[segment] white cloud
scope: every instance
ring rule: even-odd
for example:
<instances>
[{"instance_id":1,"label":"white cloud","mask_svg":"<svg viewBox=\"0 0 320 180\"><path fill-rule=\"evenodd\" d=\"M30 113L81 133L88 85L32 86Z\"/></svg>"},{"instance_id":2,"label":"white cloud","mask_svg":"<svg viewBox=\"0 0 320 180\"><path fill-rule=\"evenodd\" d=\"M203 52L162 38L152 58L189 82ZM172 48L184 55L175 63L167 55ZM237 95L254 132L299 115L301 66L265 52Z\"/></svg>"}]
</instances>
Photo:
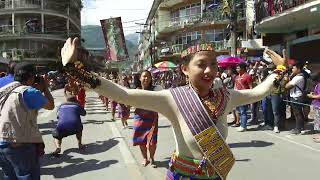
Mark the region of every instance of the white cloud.
<instances>
[{"instance_id":1,"label":"white cloud","mask_svg":"<svg viewBox=\"0 0 320 180\"><path fill-rule=\"evenodd\" d=\"M106 19L112 17L117 17L121 16L123 22L132 21L132 20L145 19L137 22L144 23L147 17L153 2L153 0L84 0L89 2L84 3L85 6L82 11L82 25L100 25L100 19ZM124 30L126 34L133 33L141 28L133 23L123 23Z\"/></svg>"}]
</instances>

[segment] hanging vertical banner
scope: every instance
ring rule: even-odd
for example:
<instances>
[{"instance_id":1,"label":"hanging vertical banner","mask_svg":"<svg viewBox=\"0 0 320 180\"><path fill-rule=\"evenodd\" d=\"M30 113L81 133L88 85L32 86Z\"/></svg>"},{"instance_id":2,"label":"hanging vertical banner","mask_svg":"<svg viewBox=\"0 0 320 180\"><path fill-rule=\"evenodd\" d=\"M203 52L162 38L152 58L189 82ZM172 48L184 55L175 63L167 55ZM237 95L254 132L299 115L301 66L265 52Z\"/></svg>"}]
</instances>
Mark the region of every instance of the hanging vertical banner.
<instances>
[{"instance_id":1,"label":"hanging vertical banner","mask_svg":"<svg viewBox=\"0 0 320 180\"><path fill-rule=\"evenodd\" d=\"M120 61L127 60L129 56L128 57L128 52L126 46L123 30L121 19L121 17L116 17L118 18L112 18L101 20L100 19L102 30L104 35L106 46L106 60Z\"/></svg>"}]
</instances>

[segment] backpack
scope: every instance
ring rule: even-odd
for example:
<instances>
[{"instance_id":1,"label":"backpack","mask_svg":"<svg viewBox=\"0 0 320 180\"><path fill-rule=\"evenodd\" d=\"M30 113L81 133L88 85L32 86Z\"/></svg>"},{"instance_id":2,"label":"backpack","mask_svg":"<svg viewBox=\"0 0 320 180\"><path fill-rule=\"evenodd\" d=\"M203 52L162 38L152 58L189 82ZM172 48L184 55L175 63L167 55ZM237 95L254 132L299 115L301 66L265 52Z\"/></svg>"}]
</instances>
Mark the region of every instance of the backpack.
<instances>
[{"instance_id":1,"label":"backpack","mask_svg":"<svg viewBox=\"0 0 320 180\"><path fill-rule=\"evenodd\" d=\"M10 84L1 88L0 89L0 115L1 117L1 112L6 101L14 90L19 87L21 86L21 84L17 82L13 82L15 83L10 83Z\"/></svg>"},{"instance_id":2,"label":"backpack","mask_svg":"<svg viewBox=\"0 0 320 180\"><path fill-rule=\"evenodd\" d=\"M311 99L310 98L309 99L307 95L309 94L307 86L308 84L308 79L304 73L301 73L296 76L302 76L304 80L304 84L302 90L299 86L295 85L295 88L297 88L302 92L302 96L300 98L301 102L304 103L310 104L311 103Z\"/></svg>"}]
</instances>

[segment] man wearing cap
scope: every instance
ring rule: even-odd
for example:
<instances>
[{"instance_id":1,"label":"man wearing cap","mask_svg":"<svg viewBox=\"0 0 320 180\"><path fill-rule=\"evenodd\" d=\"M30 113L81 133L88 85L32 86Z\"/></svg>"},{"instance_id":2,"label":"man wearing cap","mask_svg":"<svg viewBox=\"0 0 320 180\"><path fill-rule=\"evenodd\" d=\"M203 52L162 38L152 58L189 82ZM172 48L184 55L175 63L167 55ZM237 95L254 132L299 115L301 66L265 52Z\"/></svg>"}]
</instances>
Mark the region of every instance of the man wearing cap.
<instances>
[{"instance_id":1,"label":"man wearing cap","mask_svg":"<svg viewBox=\"0 0 320 180\"><path fill-rule=\"evenodd\" d=\"M44 146L41 134L37 125L37 120L38 110L42 108L50 110L54 109L54 100L44 80L42 92L32 87L34 83L35 75L35 69L33 65L25 62L16 65L14 72L14 82L6 85L0 89L0 158L0 165L4 173L4 179L12 180L10 179L36 180L40 180L40 167L39 158L44 152Z\"/></svg>"},{"instance_id":2,"label":"man wearing cap","mask_svg":"<svg viewBox=\"0 0 320 180\"><path fill-rule=\"evenodd\" d=\"M305 103L304 95L303 94L306 87L306 79L303 73L303 69L304 63L302 62L296 61L296 63L292 65L292 73L290 76L290 80L285 86L286 89L290 90L290 101L294 102L292 103L291 104L292 112L295 118L296 122L296 127L290 131L291 134L295 134L297 135L304 131L305 116L303 112L303 107L300 103Z\"/></svg>"}]
</instances>

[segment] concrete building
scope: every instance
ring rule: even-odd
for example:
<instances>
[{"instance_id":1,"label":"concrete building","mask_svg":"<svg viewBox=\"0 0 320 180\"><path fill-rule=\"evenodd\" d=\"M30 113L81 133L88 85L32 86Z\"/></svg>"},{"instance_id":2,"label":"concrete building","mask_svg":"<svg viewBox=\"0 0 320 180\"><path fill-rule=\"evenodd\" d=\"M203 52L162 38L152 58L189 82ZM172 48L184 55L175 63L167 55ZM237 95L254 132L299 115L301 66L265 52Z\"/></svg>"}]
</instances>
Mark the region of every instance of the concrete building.
<instances>
[{"instance_id":1,"label":"concrete building","mask_svg":"<svg viewBox=\"0 0 320 180\"><path fill-rule=\"evenodd\" d=\"M225 5L222 0L154 0L152 7L150 11L146 22L145 29L141 34L139 43L140 59L140 67L144 69L159 61L167 60L179 63L181 52L192 43L201 41L210 42L215 46L216 50L223 54L229 54L229 45L228 41L230 37L230 29L227 27L230 26L230 20L224 12L223 9ZM238 26L237 31L240 40L246 38L246 5L245 0L236 4Z\"/></svg>"},{"instance_id":2,"label":"concrete building","mask_svg":"<svg viewBox=\"0 0 320 180\"><path fill-rule=\"evenodd\" d=\"M290 58L309 62L314 70L320 70L320 57L319 53L320 41L320 0L304 0L282 1L267 1L267 2L259 0L255 5L257 21L255 28L256 31L262 34L263 38L263 44L281 53L283 48L287 49Z\"/></svg>"},{"instance_id":3,"label":"concrete building","mask_svg":"<svg viewBox=\"0 0 320 180\"><path fill-rule=\"evenodd\" d=\"M81 14L80 14L82 6L81 0L0 0L0 56L17 61L29 61L38 64L46 64L52 62L57 62L63 44L67 37L74 36L80 37L81 23Z\"/></svg>"}]
</instances>

